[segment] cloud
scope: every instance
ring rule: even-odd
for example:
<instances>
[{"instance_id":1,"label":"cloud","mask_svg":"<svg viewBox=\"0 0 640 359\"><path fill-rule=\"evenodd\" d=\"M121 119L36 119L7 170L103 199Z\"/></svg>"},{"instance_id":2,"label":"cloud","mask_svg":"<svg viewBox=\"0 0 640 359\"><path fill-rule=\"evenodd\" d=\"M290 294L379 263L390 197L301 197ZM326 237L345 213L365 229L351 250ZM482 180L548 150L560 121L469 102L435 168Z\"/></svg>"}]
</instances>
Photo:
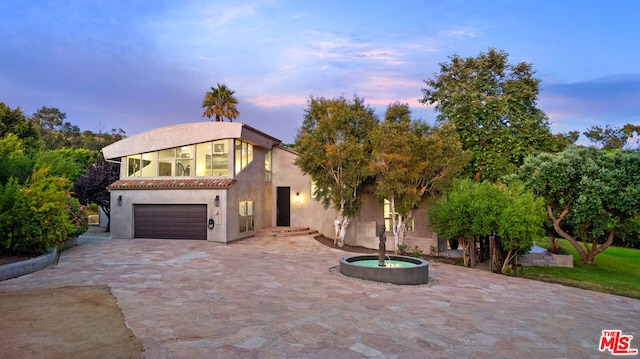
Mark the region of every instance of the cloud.
<instances>
[{"instance_id":1,"label":"cloud","mask_svg":"<svg viewBox=\"0 0 640 359\"><path fill-rule=\"evenodd\" d=\"M450 29L440 31L439 34L440 36L456 38L475 38L479 36L477 30L471 27L455 27Z\"/></svg>"},{"instance_id":2,"label":"cloud","mask_svg":"<svg viewBox=\"0 0 640 359\"><path fill-rule=\"evenodd\" d=\"M251 98L245 99L252 104L264 108L270 108L288 106L302 106L306 105L308 96L302 96L294 94L285 94L283 95L263 95Z\"/></svg>"},{"instance_id":3,"label":"cloud","mask_svg":"<svg viewBox=\"0 0 640 359\"><path fill-rule=\"evenodd\" d=\"M640 74L627 74L625 75L614 75L586 81L543 86L539 98L539 108L546 112L550 120L552 128L557 132L566 132L574 130L583 131L594 125L603 125L608 124L616 126L622 126L627 123L640 124Z\"/></svg>"}]
</instances>

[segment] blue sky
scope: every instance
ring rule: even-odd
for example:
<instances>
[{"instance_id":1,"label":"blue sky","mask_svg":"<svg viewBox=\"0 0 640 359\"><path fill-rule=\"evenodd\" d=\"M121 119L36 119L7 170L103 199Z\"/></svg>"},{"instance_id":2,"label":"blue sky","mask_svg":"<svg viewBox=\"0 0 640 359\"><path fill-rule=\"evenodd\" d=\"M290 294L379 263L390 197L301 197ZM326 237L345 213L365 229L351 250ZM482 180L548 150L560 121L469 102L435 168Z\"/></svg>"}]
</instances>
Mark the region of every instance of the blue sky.
<instances>
[{"instance_id":1,"label":"blue sky","mask_svg":"<svg viewBox=\"0 0 640 359\"><path fill-rule=\"evenodd\" d=\"M291 143L301 124L309 96L352 97L357 93L382 118L387 105L398 100L410 104L414 117L433 123L435 112L419 102L423 80L433 76L452 53L466 58L494 48L508 52L512 63L523 61L531 63L542 81L538 105L550 118L552 132L582 131L593 125L640 124L640 2L634 0L606 1L505 0L441 1L226 1L197 0L175 1L45 1L3 0L0 5L0 101L30 116L42 106L56 107L67 114L67 120L84 130L103 131L121 127L130 135L161 126L203 120L201 104L205 93L219 81L237 92L239 116L237 120Z\"/></svg>"}]
</instances>

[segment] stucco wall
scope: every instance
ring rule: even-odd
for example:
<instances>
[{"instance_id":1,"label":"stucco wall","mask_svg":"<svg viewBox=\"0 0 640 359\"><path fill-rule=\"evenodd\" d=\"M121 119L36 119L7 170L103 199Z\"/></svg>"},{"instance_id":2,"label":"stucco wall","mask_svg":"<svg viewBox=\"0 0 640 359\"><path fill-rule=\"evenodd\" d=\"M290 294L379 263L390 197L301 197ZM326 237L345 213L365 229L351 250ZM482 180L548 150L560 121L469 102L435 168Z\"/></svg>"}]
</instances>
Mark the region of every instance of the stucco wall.
<instances>
[{"instance_id":1,"label":"stucco wall","mask_svg":"<svg viewBox=\"0 0 640 359\"><path fill-rule=\"evenodd\" d=\"M237 181L235 185L228 190L228 202L227 206L228 214L228 241L248 237L254 235L257 230L273 226L271 220L272 208L271 183L265 181L265 166L264 162L266 153L268 149L254 146L253 155L253 161L240 173L236 177ZM242 233L239 232L239 201L254 201L254 231L250 231Z\"/></svg>"},{"instance_id":2,"label":"stucco wall","mask_svg":"<svg viewBox=\"0 0 640 359\"><path fill-rule=\"evenodd\" d=\"M333 237L333 220L336 212L330 209L325 210L320 202L312 198L311 189L311 178L304 175L294 163L297 156L293 153L278 147L275 147L272 152L273 172L271 195L273 199L272 206L271 222L275 227L276 221L276 195L277 187L290 187L291 193L291 226L296 227L309 227L317 230L323 234L331 238ZM300 194L298 203L294 201L296 192Z\"/></svg>"}]
</instances>

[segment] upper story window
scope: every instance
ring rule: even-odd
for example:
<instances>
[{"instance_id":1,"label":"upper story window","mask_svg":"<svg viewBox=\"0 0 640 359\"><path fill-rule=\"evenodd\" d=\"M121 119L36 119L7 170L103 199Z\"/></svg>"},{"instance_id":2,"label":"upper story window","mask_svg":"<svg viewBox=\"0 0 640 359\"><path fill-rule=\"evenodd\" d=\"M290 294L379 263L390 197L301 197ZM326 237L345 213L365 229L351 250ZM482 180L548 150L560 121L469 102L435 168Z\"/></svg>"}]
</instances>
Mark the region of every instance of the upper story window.
<instances>
[{"instance_id":1,"label":"upper story window","mask_svg":"<svg viewBox=\"0 0 640 359\"><path fill-rule=\"evenodd\" d=\"M184 146L158 151L158 176L192 176L194 168L194 145Z\"/></svg>"},{"instance_id":2,"label":"upper story window","mask_svg":"<svg viewBox=\"0 0 640 359\"><path fill-rule=\"evenodd\" d=\"M228 176L228 140L220 140L217 141L202 143L196 145L196 176Z\"/></svg>"},{"instance_id":3,"label":"upper story window","mask_svg":"<svg viewBox=\"0 0 640 359\"><path fill-rule=\"evenodd\" d=\"M228 176L228 140L215 141L196 144L165 149L163 150L128 156L126 160L127 168L127 177L152 177L175 176Z\"/></svg>"},{"instance_id":4,"label":"upper story window","mask_svg":"<svg viewBox=\"0 0 640 359\"><path fill-rule=\"evenodd\" d=\"M253 145L243 141L235 140L235 174L238 175L248 164L252 162L253 158Z\"/></svg>"},{"instance_id":5,"label":"upper story window","mask_svg":"<svg viewBox=\"0 0 640 359\"><path fill-rule=\"evenodd\" d=\"M270 149L266 154L265 157L265 181L267 182L271 182L272 178L272 153Z\"/></svg>"}]
</instances>

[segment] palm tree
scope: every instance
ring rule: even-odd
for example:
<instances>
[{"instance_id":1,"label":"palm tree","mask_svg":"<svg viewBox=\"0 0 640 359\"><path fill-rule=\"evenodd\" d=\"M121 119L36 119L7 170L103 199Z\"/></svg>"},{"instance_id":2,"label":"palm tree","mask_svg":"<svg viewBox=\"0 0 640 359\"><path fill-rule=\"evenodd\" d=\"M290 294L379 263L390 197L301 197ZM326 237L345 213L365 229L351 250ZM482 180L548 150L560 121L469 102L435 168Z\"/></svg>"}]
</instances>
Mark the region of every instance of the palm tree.
<instances>
[{"instance_id":1,"label":"palm tree","mask_svg":"<svg viewBox=\"0 0 640 359\"><path fill-rule=\"evenodd\" d=\"M235 91L230 90L226 85L217 83L217 88L211 86L211 91L207 91L201 107L206 108L202 116L210 118L215 115L215 121L222 121L222 118L228 118L231 123L239 114L236 108L238 102L234 95Z\"/></svg>"}]
</instances>

